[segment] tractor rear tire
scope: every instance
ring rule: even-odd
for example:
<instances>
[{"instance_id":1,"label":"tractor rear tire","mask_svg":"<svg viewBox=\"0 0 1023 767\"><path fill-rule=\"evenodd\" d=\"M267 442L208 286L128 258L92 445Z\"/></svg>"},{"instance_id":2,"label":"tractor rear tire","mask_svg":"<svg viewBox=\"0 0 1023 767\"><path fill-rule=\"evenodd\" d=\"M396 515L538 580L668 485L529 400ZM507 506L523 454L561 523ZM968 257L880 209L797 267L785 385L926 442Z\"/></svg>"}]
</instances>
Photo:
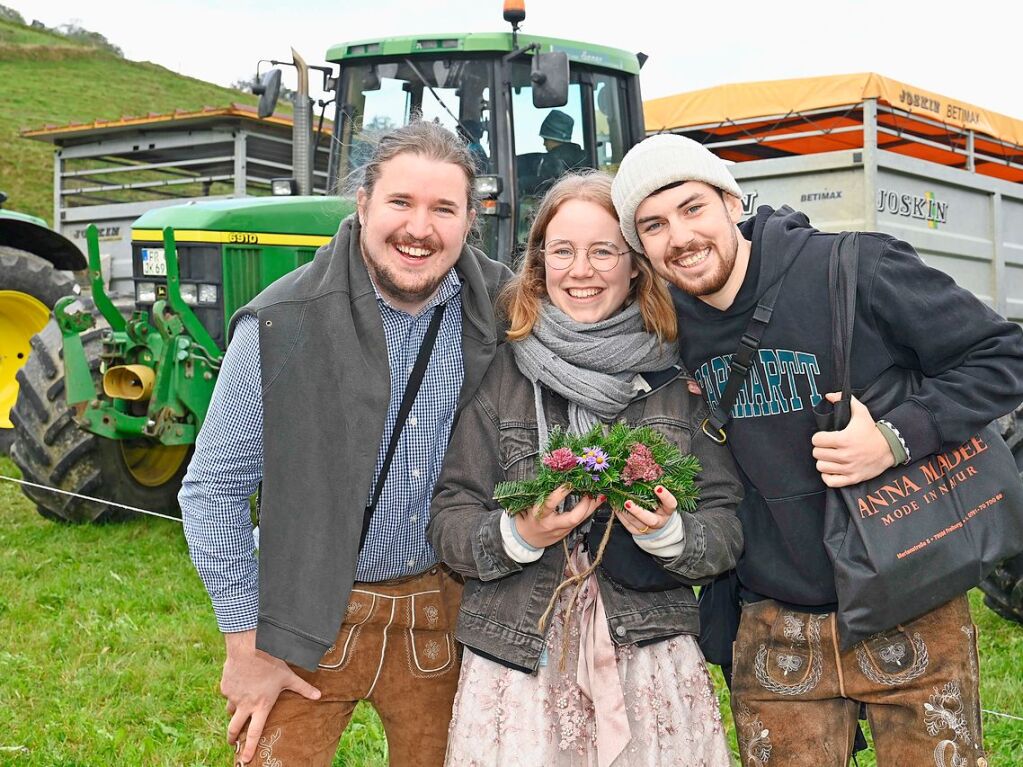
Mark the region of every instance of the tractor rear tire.
<instances>
[{"instance_id":1,"label":"tractor rear tire","mask_svg":"<svg viewBox=\"0 0 1023 767\"><path fill-rule=\"evenodd\" d=\"M987 607L1005 619L1023 624L1023 554L1003 562L979 585L985 595L984 602Z\"/></svg>"},{"instance_id":2,"label":"tractor rear tire","mask_svg":"<svg viewBox=\"0 0 1023 767\"><path fill-rule=\"evenodd\" d=\"M984 602L989 609L1007 620L1023 624L1023 553L1001 563L979 586L985 595ZM1003 436L1015 458L1017 466L1023 478L1023 407L999 420Z\"/></svg>"},{"instance_id":3,"label":"tractor rear tire","mask_svg":"<svg viewBox=\"0 0 1023 767\"><path fill-rule=\"evenodd\" d=\"M10 455L27 481L76 494L86 495L172 516L180 516L176 499L191 451L190 447L170 448L147 442L128 443L103 438L79 428L73 417L75 411L66 404L61 334L55 320L51 320L42 331L31 339L32 354L17 376L20 387L18 400L11 413L16 435ZM49 519L71 523L110 522L133 516L132 512L111 505L23 485L24 493L35 503L40 514ZM82 335L83 344L95 381L99 381L100 354L105 327L88 331Z\"/></svg>"},{"instance_id":4,"label":"tractor rear tire","mask_svg":"<svg viewBox=\"0 0 1023 767\"><path fill-rule=\"evenodd\" d=\"M58 271L43 258L26 252L6 247L0 247L0 454L7 454L14 439L14 430L9 420L9 413L17 398L16 372L25 364L30 353L30 339L44 327L50 316L50 311L59 298L79 292L77 284L68 274Z\"/></svg>"}]
</instances>

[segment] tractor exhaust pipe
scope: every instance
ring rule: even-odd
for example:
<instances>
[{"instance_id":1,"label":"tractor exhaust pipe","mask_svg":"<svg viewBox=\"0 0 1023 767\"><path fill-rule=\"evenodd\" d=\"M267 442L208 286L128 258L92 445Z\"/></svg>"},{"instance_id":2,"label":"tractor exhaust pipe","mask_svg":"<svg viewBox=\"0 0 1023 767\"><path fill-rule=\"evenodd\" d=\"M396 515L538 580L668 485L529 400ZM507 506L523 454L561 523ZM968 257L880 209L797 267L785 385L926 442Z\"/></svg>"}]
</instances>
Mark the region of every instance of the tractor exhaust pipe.
<instances>
[{"instance_id":1,"label":"tractor exhaust pipe","mask_svg":"<svg viewBox=\"0 0 1023 767\"><path fill-rule=\"evenodd\" d=\"M107 397L132 401L148 401L151 396L155 378L155 371L148 366L135 364L110 367L103 376L103 390Z\"/></svg>"},{"instance_id":2,"label":"tractor exhaust pipe","mask_svg":"<svg viewBox=\"0 0 1023 767\"><path fill-rule=\"evenodd\" d=\"M297 70L297 88L294 105L293 140L293 172L300 195L312 195L313 180L312 135L312 101L309 97L309 70L307 64L298 52L292 47L293 62Z\"/></svg>"}]
</instances>

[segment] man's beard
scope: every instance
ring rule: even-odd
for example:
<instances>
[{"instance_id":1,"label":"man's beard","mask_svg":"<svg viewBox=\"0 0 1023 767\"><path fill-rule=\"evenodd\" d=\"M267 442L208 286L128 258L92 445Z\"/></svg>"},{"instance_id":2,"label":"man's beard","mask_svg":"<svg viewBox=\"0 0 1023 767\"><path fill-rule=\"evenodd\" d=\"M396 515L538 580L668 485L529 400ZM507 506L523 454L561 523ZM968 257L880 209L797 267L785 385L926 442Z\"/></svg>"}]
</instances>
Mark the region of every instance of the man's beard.
<instances>
[{"instance_id":1,"label":"man's beard","mask_svg":"<svg viewBox=\"0 0 1023 767\"><path fill-rule=\"evenodd\" d=\"M367 246L364 232L360 232L360 246L364 261L378 289L387 296L406 303L417 303L425 301L434 294L447 275L447 271L435 276L424 275L417 284L410 282L416 278L409 276L402 282L398 272L386 263L376 258ZM441 243L433 238L418 240L412 238L391 236L387 238L386 245L393 246L415 247L431 250L433 254L427 258L440 258Z\"/></svg>"},{"instance_id":2,"label":"man's beard","mask_svg":"<svg viewBox=\"0 0 1023 767\"><path fill-rule=\"evenodd\" d=\"M687 294L696 297L714 294L723 288L731 275L735 265L738 245L737 237L733 229L727 250L719 249L715 242L709 240L692 242L684 248L671 248L666 255L664 272L661 276ZM673 265L709 248L708 259L716 258L717 262L713 272L697 279L689 279L684 276L684 267L673 267Z\"/></svg>"}]
</instances>

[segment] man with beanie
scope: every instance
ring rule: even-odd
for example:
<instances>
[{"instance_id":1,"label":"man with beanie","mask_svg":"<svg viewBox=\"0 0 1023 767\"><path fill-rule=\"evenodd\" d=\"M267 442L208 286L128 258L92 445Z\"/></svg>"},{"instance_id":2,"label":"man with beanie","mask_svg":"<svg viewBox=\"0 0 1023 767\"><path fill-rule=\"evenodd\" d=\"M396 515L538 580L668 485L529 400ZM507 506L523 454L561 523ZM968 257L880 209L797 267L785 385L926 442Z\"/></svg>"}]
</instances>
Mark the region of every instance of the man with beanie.
<instances>
[{"instance_id":1,"label":"man with beanie","mask_svg":"<svg viewBox=\"0 0 1023 767\"><path fill-rule=\"evenodd\" d=\"M579 144L572 142L572 134L574 127L574 120L569 114L557 109L552 109L542 121L539 132L546 151L540 158L534 178L523 178L520 182L524 191L531 194L540 195L558 178L569 171L586 166L586 153Z\"/></svg>"},{"instance_id":2,"label":"man with beanie","mask_svg":"<svg viewBox=\"0 0 1023 767\"><path fill-rule=\"evenodd\" d=\"M1012 410L1023 397L1023 334L942 273L925 265L910 245L884 234L861 235L851 385L859 391L891 368L923 372L921 390L886 413L872 413L855 398L846 430L818 433L812 409L824 397L837 402L840 383L831 380L831 317L828 287L829 254L836 235L815 230L803 213L764 206L742 223L741 191L724 162L698 143L677 135L656 135L628 152L614 181L613 196L627 243L647 255L660 275L670 282L678 313L682 357L713 407L725 392L731 359L760 299L781 280L773 312L747 378L732 409L726 438L743 476L746 494L739 511L747 544L736 569L744 608L733 655L732 706L743 763L797 767L845 767L851 755L860 705L865 703L880 766L932 764L937 749L956 765L984 767L975 636L965 594L907 623L842 652L836 635L834 571L822 542L826 489L862 482L901 462L956 446L990 421ZM956 720L955 727L941 725L943 710ZM938 332L933 317L943 318Z\"/></svg>"}]
</instances>

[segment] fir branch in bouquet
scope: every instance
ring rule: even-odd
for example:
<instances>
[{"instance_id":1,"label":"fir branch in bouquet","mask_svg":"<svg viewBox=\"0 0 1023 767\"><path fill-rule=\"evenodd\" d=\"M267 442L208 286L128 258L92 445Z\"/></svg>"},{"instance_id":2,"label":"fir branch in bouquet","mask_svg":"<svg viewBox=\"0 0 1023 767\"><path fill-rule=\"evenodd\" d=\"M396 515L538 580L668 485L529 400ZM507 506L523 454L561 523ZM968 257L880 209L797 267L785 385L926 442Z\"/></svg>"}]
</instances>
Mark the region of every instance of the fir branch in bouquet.
<instances>
[{"instance_id":1,"label":"fir branch in bouquet","mask_svg":"<svg viewBox=\"0 0 1023 767\"><path fill-rule=\"evenodd\" d=\"M574 494L596 496L604 494L612 508L621 510L628 499L650 510L658 504L654 488L660 484L677 499L680 511L695 511L698 494L693 480L701 468L695 456L685 454L652 427L631 428L620 421L608 429L599 423L584 435L574 436L557 427L551 431L547 449L539 458L536 477L529 480L499 483L495 488L494 498L512 517L539 505L559 486L568 485Z\"/></svg>"}]
</instances>

